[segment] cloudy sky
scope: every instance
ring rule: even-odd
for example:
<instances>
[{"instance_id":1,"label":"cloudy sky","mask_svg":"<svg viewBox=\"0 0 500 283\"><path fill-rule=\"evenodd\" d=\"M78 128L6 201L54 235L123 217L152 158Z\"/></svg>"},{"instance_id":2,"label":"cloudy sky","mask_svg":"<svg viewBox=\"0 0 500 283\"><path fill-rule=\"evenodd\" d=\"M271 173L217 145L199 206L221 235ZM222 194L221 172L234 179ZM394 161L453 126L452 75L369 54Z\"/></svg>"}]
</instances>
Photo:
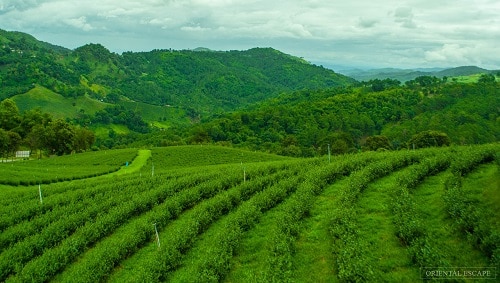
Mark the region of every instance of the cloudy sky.
<instances>
[{"instance_id":1,"label":"cloudy sky","mask_svg":"<svg viewBox=\"0 0 500 283\"><path fill-rule=\"evenodd\" d=\"M373 68L388 67L410 68L451 67L466 65L475 65L490 69L500 69L500 0L291 0L287 1L271 0L87 0L0 0L0 29L27 32L41 40L73 49L87 43L100 43L117 54L126 51L149 51L153 49L193 49L197 47L205 47L216 50L244 50L254 47L272 47L289 54L304 58L310 62L337 70L349 67Z\"/></svg>"}]
</instances>

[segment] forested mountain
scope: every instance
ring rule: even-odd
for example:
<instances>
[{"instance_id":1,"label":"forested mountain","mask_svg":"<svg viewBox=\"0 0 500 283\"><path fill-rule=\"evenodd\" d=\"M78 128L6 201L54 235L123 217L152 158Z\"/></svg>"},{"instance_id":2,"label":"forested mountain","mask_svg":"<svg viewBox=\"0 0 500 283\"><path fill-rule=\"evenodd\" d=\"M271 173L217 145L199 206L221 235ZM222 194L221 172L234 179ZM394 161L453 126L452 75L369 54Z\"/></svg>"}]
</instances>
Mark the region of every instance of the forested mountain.
<instances>
[{"instance_id":1,"label":"forested mountain","mask_svg":"<svg viewBox=\"0 0 500 283\"><path fill-rule=\"evenodd\" d=\"M76 150L132 146L157 146L187 144L215 143L296 156L313 156L326 153L329 147L333 153L355 152L360 150L395 149L425 146L498 142L500 138L500 90L496 73L483 73L471 81L458 80L452 75L481 69L464 67L441 72L443 78L424 75L403 83L394 79L374 79L359 83L355 80L271 48L256 48L245 51L232 51L222 52L199 48L192 50L155 50L148 52L115 54L98 44L90 44L71 50L41 42L26 34L0 31L0 101L4 102L0 108L0 126L4 152L14 152L11 140L18 146L47 149L53 153L64 153ZM58 134L67 135L68 141L62 149L54 142ZM42 133L56 133L42 141L33 139ZM41 121L38 127L31 122Z\"/></svg>"},{"instance_id":2,"label":"forested mountain","mask_svg":"<svg viewBox=\"0 0 500 283\"><path fill-rule=\"evenodd\" d=\"M122 100L131 100L154 105L181 107L189 115L194 117L200 114L207 114L234 109L274 96L282 92L303 89L316 89L351 84L354 80L319 66L313 65L299 58L291 56L270 48L256 48L245 51L230 51L226 52L177 50L154 50L150 52L126 52L120 55L111 52L100 44L88 44L72 51L40 42L29 35L16 32L0 31L0 53L1 99L24 93L39 85L66 97L88 96L110 103L117 103Z\"/></svg>"},{"instance_id":3,"label":"forested mountain","mask_svg":"<svg viewBox=\"0 0 500 283\"><path fill-rule=\"evenodd\" d=\"M428 131L433 131L449 138L448 143L464 145L495 142L500 140L500 89L493 75L484 75L478 83L469 84L450 82L431 77L421 77L402 86L394 85L385 89L368 82L363 86L356 87L298 91L272 99L252 110L234 112L204 123L193 129L189 136L190 142L225 142L259 150L263 150L287 155L304 156L312 156L326 153L329 144L333 153L356 152L363 149L401 149L411 147L412 140L417 134ZM374 137L386 139L386 145L373 147L367 141Z\"/></svg>"}]
</instances>

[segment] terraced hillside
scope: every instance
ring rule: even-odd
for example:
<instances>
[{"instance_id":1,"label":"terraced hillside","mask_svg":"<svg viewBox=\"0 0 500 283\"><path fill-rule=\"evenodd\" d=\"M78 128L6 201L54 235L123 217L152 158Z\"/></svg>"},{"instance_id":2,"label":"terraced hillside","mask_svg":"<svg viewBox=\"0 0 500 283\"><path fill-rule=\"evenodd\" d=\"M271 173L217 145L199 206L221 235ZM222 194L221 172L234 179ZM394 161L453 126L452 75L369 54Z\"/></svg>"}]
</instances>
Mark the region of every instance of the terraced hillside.
<instances>
[{"instance_id":1,"label":"terraced hillside","mask_svg":"<svg viewBox=\"0 0 500 283\"><path fill-rule=\"evenodd\" d=\"M454 268L458 266L490 271L489 276L496 276L499 262L500 227L498 222L500 209L499 188L499 145L487 145L392 152L372 152L328 158L292 159L237 150L212 147L178 147L152 149L150 157L142 152L137 157L149 157L142 167L130 171L95 177L36 186L0 187L5 193L0 202L0 281L15 282L95 282L99 281L122 282L287 282L418 281L427 276L422 267Z\"/></svg>"}]
</instances>

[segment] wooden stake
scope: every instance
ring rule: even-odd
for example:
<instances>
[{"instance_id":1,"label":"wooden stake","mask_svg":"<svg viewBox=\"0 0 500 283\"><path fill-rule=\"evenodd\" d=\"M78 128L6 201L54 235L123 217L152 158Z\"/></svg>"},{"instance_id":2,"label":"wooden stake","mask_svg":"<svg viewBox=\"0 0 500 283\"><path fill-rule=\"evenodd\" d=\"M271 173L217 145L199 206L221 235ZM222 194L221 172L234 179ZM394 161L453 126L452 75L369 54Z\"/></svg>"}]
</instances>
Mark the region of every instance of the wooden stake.
<instances>
[{"instance_id":1,"label":"wooden stake","mask_svg":"<svg viewBox=\"0 0 500 283\"><path fill-rule=\"evenodd\" d=\"M156 235L157 243L158 248L160 248L160 242L159 235L157 229L156 223L154 223L155 231Z\"/></svg>"},{"instance_id":2,"label":"wooden stake","mask_svg":"<svg viewBox=\"0 0 500 283\"><path fill-rule=\"evenodd\" d=\"M40 203L43 204L43 200L42 195L41 186L39 183L39 191Z\"/></svg>"}]
</instances>

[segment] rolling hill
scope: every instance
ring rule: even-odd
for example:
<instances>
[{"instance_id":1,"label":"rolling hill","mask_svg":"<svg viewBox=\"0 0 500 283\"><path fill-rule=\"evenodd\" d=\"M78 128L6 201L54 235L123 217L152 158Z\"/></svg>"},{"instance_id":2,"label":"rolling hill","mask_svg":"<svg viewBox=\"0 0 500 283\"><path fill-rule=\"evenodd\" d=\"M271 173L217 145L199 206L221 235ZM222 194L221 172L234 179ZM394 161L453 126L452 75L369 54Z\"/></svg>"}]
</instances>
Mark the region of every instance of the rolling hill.
<instances>
[{"instance_id":1,"label":"rolling hill","mask_svg":"<svg viewBox=\"0 0 500 283\"><path fill-rule=\"evenodd\" d=\"M148 52L126 52L120 55L111 52L99 44L90 44L71 50L41 42L27 34L0 30L0 71L2 91L0 99L11 97L26 93L36 86L41 86L63 96L76 98L86 96L96 100L114 104L123 101L133 101L151 105L175 107L182 109L182 115L193 119L222 111L233 110L275 96L280 93L301 89L315 89L352 84L355 80L271 48L256 48L244 51L217 52L204 49L190 50L155 50Z\"/></svg>"},{"instance_id":2,"label":"rolling hill","mask_svg":"<svg viewBox=\"0 0 500 283\"><path fill-rule=\"evenodd\" d=\"M341 73L354 78L359 81L367 81L377 79L388 79L386 78L395 79L404 82L412 80L420 76L434 76L439 78L448 77L453 77L468 76L482 74L492 74L499 71L485 69L475 66L459 66L461 67L449 68L437 68L405 69L389 68L365 70L356 69L339 71Z\"/></svg>"},{"instance_id":3,"label":"rolling hill","mask_svg":"<svg viewBox=\"0 0 500 283\"><path fill-rule=\"evenodd\" d=\"M97 135L95 146L105 148L120 146L152 146L217 143L294 156L317 156L326 152L327 144L336 153L354 152L363 149L369 137L382 135L388 139L386 149L403 149L415 134L426 131L438 131L448 135L453 144L475 144L499 141L498 112L499 99L496 74L460 76L488 71L477 67L462 67L445 70L436 69L404 70L404 75L416 75L433 74L453 77L449 80L424 75L400 85L398 81L389 80L359 83L350 78L271 48L255 48L244 51L215 51L204 48L192 50L154 50L147 52L112 53L100 44L89 44L70 50L44 43L22 33L0 31L1 88L0 99L11 97L22 112L37 107L59 118L65 118L78 125L92 129ZM384 69L385 74L398 73L398 69ZM28 130L20 131L22 140L26 138Z\"/></svg>"}]
</instances>

